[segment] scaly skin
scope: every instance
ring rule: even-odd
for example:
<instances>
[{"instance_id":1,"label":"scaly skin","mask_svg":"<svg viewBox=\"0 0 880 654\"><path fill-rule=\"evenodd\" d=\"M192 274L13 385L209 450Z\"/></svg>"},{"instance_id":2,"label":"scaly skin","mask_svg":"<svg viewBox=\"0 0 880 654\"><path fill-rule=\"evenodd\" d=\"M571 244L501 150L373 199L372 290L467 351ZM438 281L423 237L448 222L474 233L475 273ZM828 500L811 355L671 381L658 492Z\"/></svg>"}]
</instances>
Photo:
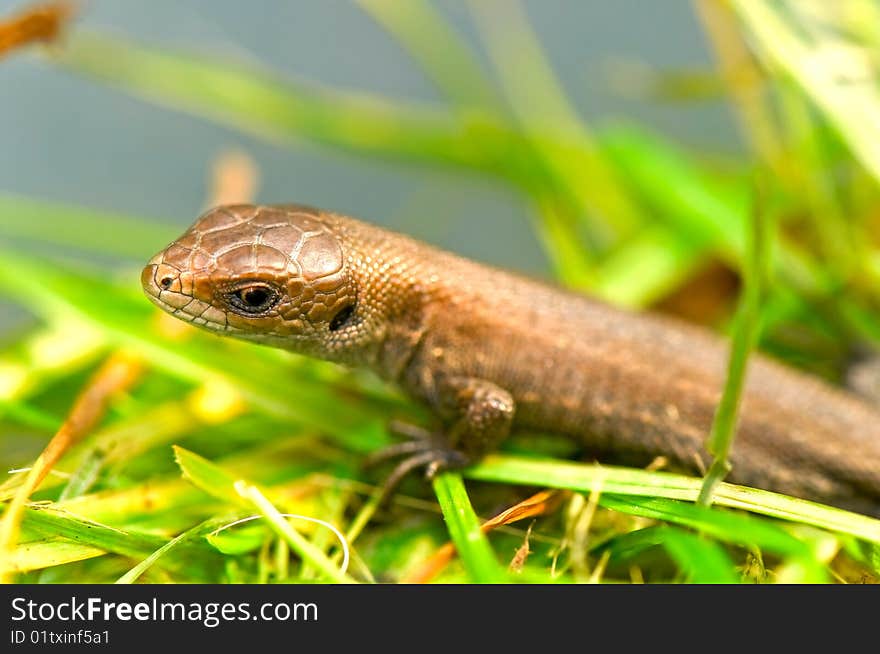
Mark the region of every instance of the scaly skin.
<instances>
[{"instance_id":1,"label":"scaly skin","mask_svg":"<svg viewBox=\"0 0 880 654\"><path fill-rule=\"evenodd\" d=\"M707 331L663 317L626 312L568 291L476 263L345 216L301 206L262 207L239 205L215 208L204 215L176 241L150 261L142 273L143 288L152 301L175 316L212 331L350 365L368 367L432 408L444 426L442 437L400 445L395 451L411 455L399 472L424 464L432 471L473 462L498 445L514 429L532 429L574 436L596 453L641 466L663 454L675 467L696 472L710 461L703 447L726 375L727 344ZM880 410L857 397L757 355L750 362L737 437L731 453L732 481L880 515Z\"/></svg>"}]
</instances>

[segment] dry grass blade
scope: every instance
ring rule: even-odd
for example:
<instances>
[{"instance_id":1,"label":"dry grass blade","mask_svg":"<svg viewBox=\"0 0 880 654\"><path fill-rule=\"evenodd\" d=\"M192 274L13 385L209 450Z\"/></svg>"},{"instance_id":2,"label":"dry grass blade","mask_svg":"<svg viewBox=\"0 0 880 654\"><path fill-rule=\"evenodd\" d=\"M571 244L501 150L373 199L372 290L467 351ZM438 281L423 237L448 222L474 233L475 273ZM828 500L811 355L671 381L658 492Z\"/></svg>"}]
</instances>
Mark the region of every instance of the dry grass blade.
<instances>
[{"instance_id":1,"label":"dry grass blade","mask_svg":"<svg viewBox=\"0 0 880 654\"><path fill-rule=\"evenodd\" d=\"M535 494L489 519L481 525L481 529L485 534L498 527L552 512L569 493L555 490L546 490ZM455 556L456 550L454 543L450 541L441 547L417 569L403 578L402 583L427 583L436 577Z\"/></svg>"},{"instance_id":2,"label":"dry grass blade","mask_svg":"<svg viewBox=\"0 0 880 654\"><path fill-rule=\"evenodd\" d=\"M696 12L715 51L720 72L723 77L737 114L742 132L761 159L774 167L777 173L784 172L783 146L771 112L764 99L764 76L750 52L741 32L737 30L735 14L729 5L711 0L697 0L694 4Z\"/></svg>"},{"instance_id":3,"label":"dry grass blade","mask_svg":"<svg viewBox=\"0 0 880 654\"><path fill-rule=\"evenodd\" d=\"M18 490L8 506L0 526L0 560L7 560L17 544L22 512L30 495L39 485L64 453L73 445L87 435L103 416L112 398L130 387L139 379L142 368L139 360L124 352L118 352L111 356L95 374L76 400L67 418L28 472L25 481ZM11 570L0 566L0 583L10 583Z\"/></svg>"},{"instance_id":4,"label":"dry grass blade","mask_svg":"<svg viewBox=\"0 0 880 654\"><path fill-rule=\"evenodd\" d=\"M213 162L210 179L211 183L211 189L208 195L208 206L245 203L252 202L256 194L259 184L259 169L255 161L245 152L230 150L221 153Z\"/></svg>"},{"instance_id":5,"label":"dry grass blade","mask_svg":"<svg viewBox=\"0 0 880 654\"><path fill-rule=\"evenodd\" d=\"M6 21L0 22L0 56L17 49L35 42L51 42L57 40L65 26L71 18L75 8L71 2L59 1L34 6Z\"/></svg>"}]
</instances>

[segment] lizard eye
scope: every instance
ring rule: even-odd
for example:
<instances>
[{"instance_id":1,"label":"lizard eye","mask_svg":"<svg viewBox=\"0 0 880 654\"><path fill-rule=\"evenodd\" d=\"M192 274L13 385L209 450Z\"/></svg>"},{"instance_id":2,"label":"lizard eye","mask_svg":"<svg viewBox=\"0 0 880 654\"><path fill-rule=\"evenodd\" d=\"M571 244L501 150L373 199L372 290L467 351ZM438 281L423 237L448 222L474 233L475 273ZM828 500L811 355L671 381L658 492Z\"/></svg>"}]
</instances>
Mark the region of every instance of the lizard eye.
<instances>
[{"instance_id":1,"label":"lizard eye","mask_svg":"<svg viewBox=\"0 0 880 654\"><path fill-rule=\"evenodd\" d=\"M254 283L235 290L227 295L227 300L232 309L245 315L258 315L264 313L277 304L280 299L280 295L274 288L267 284Z\"/></svg>"}]
</instances>

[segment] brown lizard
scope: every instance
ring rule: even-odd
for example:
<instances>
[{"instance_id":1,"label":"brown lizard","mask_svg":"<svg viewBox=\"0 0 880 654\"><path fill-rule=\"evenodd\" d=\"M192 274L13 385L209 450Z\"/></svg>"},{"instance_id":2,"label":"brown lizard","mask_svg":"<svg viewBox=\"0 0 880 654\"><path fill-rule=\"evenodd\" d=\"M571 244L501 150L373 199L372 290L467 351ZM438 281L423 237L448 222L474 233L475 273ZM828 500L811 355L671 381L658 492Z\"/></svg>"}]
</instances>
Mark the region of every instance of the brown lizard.
<instances>
[{"instance_id":1,"label":"brown lizard","mask_svg":"<svg viewBox=\"0 0 880 654\"><path fill-rule=\"evenodd\" d=\"M619 309L570 291L468 260L396 233L341 215L309 207L233 205L208 210L187 232L152 259L142 272L142 285L152 302L177 317L214 332L374 371L432 409L444 425L440 433L392 446L390 453L407 456L392 476L396 479L415 467L425 466L428 473L470 464L497 447L513 429L541 430L575 437L596 453L643 465L662 454L677 468L698 471L710 461L704 447L726 374L727 343L712 332L668 318ZM756 354L750 361L737 435L731 454L731 481L880 515L880 409L854 395Z\"/></svg>"}]
</instances>

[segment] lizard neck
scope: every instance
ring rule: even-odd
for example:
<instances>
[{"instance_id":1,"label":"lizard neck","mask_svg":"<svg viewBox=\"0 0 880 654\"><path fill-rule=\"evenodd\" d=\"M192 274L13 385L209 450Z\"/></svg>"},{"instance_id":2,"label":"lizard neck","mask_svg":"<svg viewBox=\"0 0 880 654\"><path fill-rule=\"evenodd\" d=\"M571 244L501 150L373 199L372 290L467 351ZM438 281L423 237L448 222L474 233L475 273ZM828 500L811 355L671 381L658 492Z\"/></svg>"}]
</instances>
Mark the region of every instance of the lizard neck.
<instances>
[{"instance_id":1,"label":"lizard neck","mask_svg":"<svg viewBox=\"0 0 880 654\"><path fill-rule=\"evenodd\" d=\"M334 221L335 216L329 215L328 222L345 245L347 274L356 282L358 314L363 323L363 339L352 347L340 353L339 362L369 368L385 380L398 381L407 365L416 352L426 330L424 322L424 308L439 288L441 276L432 267L432 259L421 252L427 246L400 235L395 240L389 239L387 232L351 219Z\"/></svg>"}]
</instances>

